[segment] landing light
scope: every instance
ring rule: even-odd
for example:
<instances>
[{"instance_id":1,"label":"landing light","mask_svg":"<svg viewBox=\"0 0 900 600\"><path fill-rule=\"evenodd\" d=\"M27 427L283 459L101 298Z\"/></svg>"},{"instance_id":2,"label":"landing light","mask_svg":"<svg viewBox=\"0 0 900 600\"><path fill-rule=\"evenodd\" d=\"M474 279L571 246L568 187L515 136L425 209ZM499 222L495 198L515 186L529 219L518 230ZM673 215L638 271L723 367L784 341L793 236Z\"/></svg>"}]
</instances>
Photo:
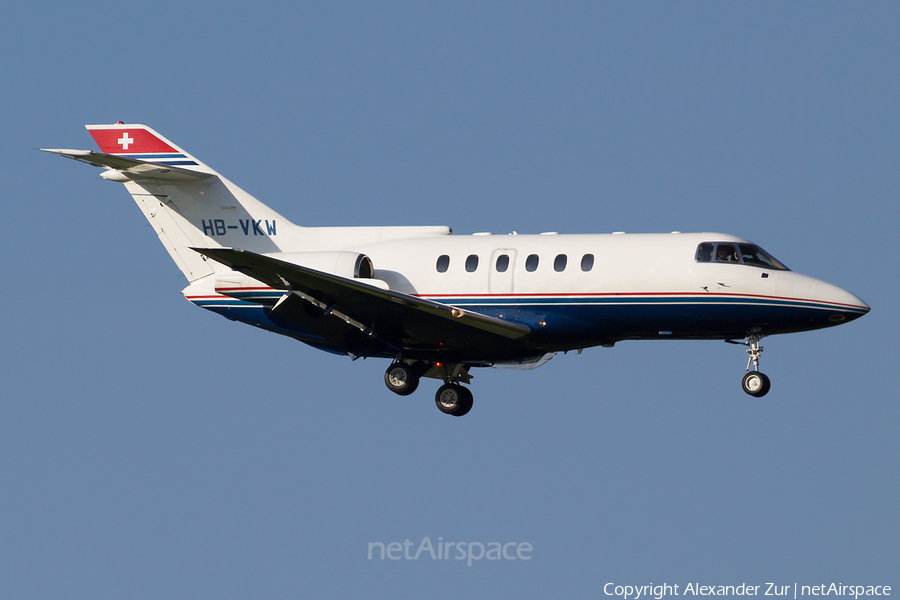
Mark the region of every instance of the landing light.
<instances>
[{"instance_id":1,"label":"landing light","mask_svg":"<svg viewBox=\"0 0 900 600\"><path fill-rule=\"evenodd\" d=\"M841 314L834 314L829 317L829 321L835 323L841 322L841 321L845 320L845 316Z\"/></svg>"}]
</instances>

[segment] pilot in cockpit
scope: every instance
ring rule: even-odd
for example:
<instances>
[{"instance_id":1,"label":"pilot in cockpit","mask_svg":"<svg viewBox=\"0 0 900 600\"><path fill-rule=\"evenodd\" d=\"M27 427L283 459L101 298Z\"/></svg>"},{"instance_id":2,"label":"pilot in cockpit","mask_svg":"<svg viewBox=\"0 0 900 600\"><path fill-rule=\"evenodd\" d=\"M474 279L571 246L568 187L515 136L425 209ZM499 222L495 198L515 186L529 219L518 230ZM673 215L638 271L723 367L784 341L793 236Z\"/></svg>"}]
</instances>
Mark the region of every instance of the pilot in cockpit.
<instances>
[{"instance_id":1,"label":"pilot in cockpit","mask_svg":"<svg viewBox=\"0 0 900 600\"><path fill-rule=\"evenodd\" d=\"M720 244L717 249L716 260L718 262L739 262L733 245L727 244Z\"/></svg>"}]
</instances>

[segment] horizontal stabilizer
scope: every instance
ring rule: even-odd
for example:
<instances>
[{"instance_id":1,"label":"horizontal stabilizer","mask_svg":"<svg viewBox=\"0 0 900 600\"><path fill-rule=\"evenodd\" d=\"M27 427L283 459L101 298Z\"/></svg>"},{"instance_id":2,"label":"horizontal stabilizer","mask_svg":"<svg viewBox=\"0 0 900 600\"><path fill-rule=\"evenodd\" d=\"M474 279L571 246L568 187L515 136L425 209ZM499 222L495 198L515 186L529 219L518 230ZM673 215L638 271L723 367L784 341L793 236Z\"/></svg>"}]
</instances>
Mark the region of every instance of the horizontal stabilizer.
<instances>
[{"instance_id":1,"label":"horizontal stabilizer","mask_svg":"<svg viewBox=\"0 0 900 600\"><path fill-rule=\"evenodd\" d=\"M204 180L214 176L210 174L159 163L127 157L85 150L65 149L40 149L44 151L99 167L109 168L119 172L128 180L138 181L148 179L183 182Z\"/></svg>"},{"instance_id":2,"label":"horizontal stabilizer","mask_svg":"<svg viewBox=\"0 0 900 600\"><path fill-rule=\"evenodd\" d=\"M446 338L470 335L476 332L499 336L510 340L521 338L532 332L526 325L511 322L394 291L382 289L366 284L364 279L348 279L239 249L217 248L192 248L197 252L245 274L275 289L300 292L327 306L332 306L378 333L398 338L414 337L420 341L438 344Z\"/></svg>"}]
</instances>

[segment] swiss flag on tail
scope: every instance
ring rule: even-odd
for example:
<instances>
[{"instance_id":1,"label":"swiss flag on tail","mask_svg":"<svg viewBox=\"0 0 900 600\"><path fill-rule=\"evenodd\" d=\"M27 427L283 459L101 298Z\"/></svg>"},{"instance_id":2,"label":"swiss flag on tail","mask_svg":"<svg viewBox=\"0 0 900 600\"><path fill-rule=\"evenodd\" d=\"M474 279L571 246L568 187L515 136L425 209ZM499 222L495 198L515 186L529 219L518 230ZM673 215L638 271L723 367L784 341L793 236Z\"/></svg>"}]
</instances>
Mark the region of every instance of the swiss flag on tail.
<instances>
[{"instance_id":1,"label":"swiss flag on tail","mask_svg":"<svg viewBox=\"0 0 900 600\"><path fill-rule=\"evenodd\" d=\"M179 151L146 127L132 125L116 124L118 125L92 126L87 127L91 135L100 148L101 152L108 154L122 154L163 153L175 153Z\"/></svg>"}]
</instances>

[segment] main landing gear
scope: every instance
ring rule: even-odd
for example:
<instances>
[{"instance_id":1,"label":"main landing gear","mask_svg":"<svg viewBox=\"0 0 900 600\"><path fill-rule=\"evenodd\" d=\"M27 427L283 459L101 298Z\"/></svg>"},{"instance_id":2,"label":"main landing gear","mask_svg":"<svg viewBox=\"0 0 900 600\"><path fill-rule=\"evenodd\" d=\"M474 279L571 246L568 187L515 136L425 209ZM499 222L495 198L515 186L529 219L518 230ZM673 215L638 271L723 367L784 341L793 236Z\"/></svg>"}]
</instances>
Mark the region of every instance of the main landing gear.
<instances>
[{"instance_id":1,"label":"main landing gear","mask_svg":"<svg viewBox=\"0 0 900 600\"><path fill-rule=\"evenodd\" d=\"M473 395L469 389L456 383L448 383L441 386L438 390L435 397L435 402L438 409L443 413L455 416L463 416L469 412L473 405Z\"/></svg>"},{"instance_id":2,"label":"main landing gear","mask_svg":"<svg viewBox=\"0 0 900 600\"><path fill-rule=\"evenodd\" d=\"M420 374L415 371L411 365L401 362L395 362L389 366L385 373L384 379L388 389L397 394L403 396L412 394L418 388Z\"/></svg>"},{"instance_id":3,"label":"main landing gear","mask_svg":"<svg viewBox=\"0 0 900 600\"><path fill-rule=\"evenodd\" d=\"M442 412L454 416L463 416L469 412L473 405L473 396L470 390L459 383L464 382L468 384L471 378L466 365L421 362L409 363L402 361L396 361L387 368L384 378L386 386L393 392L399 395L404 396L411 394L417 389L421 377L429 377L443 380L444 384L437 391L435 398L436 407Z\"/></svg>"},{"instance_id":4,"label":"main landing gear","mask_svg":"<svg viewBox=\"0 0 900 600\"><path fill-rule=\"evenodd\" d=\"M729 343L740 344L748 346L747 352L749 355L747 366L747 372L742 380L742 387L745 393L755 397L761 397L767 394L771 385L768 376L759 371L759 362L763 347L759 345L760 340L765 336L753 334L748 337L746 342L738 342L731 340L727 340ZM749 370L752 363L754 370Z\"/></svg>"}]
</instances>

